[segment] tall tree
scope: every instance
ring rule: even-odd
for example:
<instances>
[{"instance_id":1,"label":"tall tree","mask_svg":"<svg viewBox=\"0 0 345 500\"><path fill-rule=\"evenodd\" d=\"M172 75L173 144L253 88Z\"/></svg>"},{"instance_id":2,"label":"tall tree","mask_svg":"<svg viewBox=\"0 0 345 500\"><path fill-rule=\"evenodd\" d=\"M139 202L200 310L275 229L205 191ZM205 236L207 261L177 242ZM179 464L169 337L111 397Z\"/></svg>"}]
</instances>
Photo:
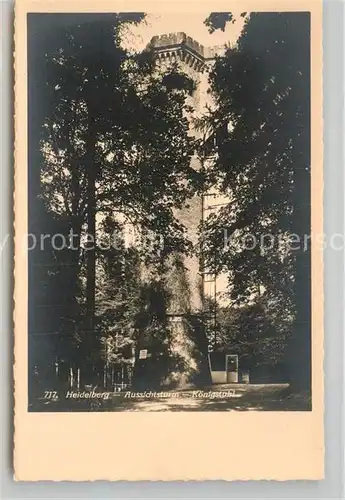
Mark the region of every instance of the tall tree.
<instances>
[{"instance_id":1,"label":"tall tree","mask_svg":"<svg viewBox=\"0 0 345 500\"><path fill-rule=\"evenodd\" d=\"M310 389L311 340L310 335L310 245L306 243L310 233L310 23L309 13L253 13L247 16L243 31L235 47L228 49L224 57L219 57L209 79L216 107L204 121L217 137L217 159L210 173L211 177L220 179L220 189L231 201L216 215L205 221L206 239L206 253L209 263L229 273L232 299L242 302L262 293L279 296L281 312L288 306L291 314L295 315L290 347L290 376L296 389ZM211 15L206 22L215 29L223 28L229 13L222 16ZM213 258L216 248L218 257L216 265ZM264 241L262 235L269 235Z\"/></svg>"},{"instance_id":2,"label":"tall tree","mask_svg":"<svg viewBox=\"0 0 345 500\"><path fill-rule=\"evenodd\" d=\"M195 148L195 142L188 134L187 97L193 89L192 81L172 68L165 75L157 74L150 52L132 56L121 45L121 28L129 23L139 21L143 15L119 15L66 17L67 23L53 27L54 41L42 58L50 96L41 115L40 135L36 137L36 144L43 157L40 167L40 199L43 203L44 210L56 218L63 218L74 235L75 289L80 283L79 311L85 314L84 324L79 324L77 330L87 332L83 344L86 357L91 353L96 327L95 299L104 283L97 282L96 261L101 254L97 241L102 235L102 220L108 216L152 232L158 237L164 237L163 257L174 251L185 251L188 247L184 226L175 218L175 209L182 207L184 200L192 194L200 183L200 174L192 168L190 160ZM85 232L90 242L83 245ZM114 267L117 256L113 256Z\"/></svg>"}]
</instances>

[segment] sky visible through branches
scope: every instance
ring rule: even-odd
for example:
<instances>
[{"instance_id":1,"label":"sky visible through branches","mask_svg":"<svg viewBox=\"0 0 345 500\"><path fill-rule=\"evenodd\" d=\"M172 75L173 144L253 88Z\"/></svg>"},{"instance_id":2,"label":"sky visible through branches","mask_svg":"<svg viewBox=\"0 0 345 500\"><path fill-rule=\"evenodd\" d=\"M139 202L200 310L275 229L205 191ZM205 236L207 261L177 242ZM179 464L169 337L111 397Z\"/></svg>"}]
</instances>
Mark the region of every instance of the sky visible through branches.
<instances>
[{"instance_id":1,"label":"sky visible through branches","mask_svg":"<svg viewBox=\"0 0 345 500\"><path fill-rule=\"evenodd\" d=\"M214 33L210 34L208 28L204 23L209 15L209 11L204 12L192 12L188 15L183 16L178 12L164 13L160 14L156 13L148 13L144 21L136 26L128 26L126 34L124 37L123 44L128 50L139 51L143 50L147 45L153 36L167 33L180 32L184 32L204 46L215 46L229 43L234 44L237 40L243 27L244 19L240 17L241 11L233 12L236 23L227 23L224 31L217 29Z\"/></svg>"}]
</instances>

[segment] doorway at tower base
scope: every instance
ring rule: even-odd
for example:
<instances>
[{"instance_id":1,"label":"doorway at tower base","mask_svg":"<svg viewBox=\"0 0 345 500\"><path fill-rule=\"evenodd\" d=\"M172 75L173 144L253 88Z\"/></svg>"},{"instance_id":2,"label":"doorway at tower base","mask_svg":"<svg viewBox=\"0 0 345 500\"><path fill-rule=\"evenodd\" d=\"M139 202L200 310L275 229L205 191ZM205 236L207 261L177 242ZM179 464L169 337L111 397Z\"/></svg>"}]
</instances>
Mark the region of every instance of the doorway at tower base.
<instances>
[{"instance_id":1,"label":"doorway at tower base","mask_svg":"<svg viewBox=\"0 0 345 500\"><path fill-rule=\"evenodd\" d=\"M211 380L207 354L207 341L200 318L195 315L169 316L167 327L170 340L169 345L153 346L147 343L139 346L135 358L132 385L133 390L141 391L167 389L184 389L202 387L209 384Z\"/></svg>"}]
</instances>

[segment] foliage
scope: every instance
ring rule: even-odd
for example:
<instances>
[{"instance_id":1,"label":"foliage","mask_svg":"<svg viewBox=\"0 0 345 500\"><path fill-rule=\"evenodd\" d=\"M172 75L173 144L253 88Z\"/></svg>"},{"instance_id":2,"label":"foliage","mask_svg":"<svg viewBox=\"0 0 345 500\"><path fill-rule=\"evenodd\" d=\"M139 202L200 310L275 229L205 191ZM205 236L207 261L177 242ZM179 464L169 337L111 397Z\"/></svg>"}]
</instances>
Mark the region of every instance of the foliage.
<instances>
[{"instance_id":1,"label":"foliage","mask_svg":"<svg viewBox=\"0 0 345 500\"><path fill-rule=\"evenodd\" d=\"M231 307L223 308L219 307L217 318L217 342L218 346L217 351L222 351L234 354L238 354L240 370L258 370L263 366L267 366L273 368L279 364L286 361L286 353L287 345L291 331L292 317L280 318L276 318L271 312L271 304L267 303L263 300L259 300L251 304L246 304L240 307Z\"/></svg>"},{"instance_id":2,"label":"foliage","mask_svg":"<svg viewBox=\"0 0 345 500\"><path fill-rule=\"evenodd\" d=\"M195 88L193 81L174 67L162 74L157 72L151 52L131 54L122 46L122 33L144 18L143 14L116 14L103 16L93 15L47 17L47 27L40 28L35 19L31 18L31 58L34 69L30 82L32 91L31 106L44 102L30 127L33 132L30 172L37 168L36 159L40 157L39 176L30 197L31 211L39 214L34 231L41 231L44 217L61 221L66 239L71 230L75 235L74 248L55 254L51 248L49 264L42 269L40 280L41 290L51 290L47 295L47 311L60 310L54 318L57 331L65 331L67 309L61 307L69 297L73 308L71 329L80 360L122 363L130 358L133 345L138 342L138 328L148 296L144 289L155 285L141 282L142 264L159 266L173 252L188 252L191 246L184 226L176 219L176 209L181 209L185 200L201 187L201 176L190 164L197 142L190 136L187 116L191 109L186 100ZM130 247L102 249L115 230L120 234L128 225L141 232L149 231L158 242L164 241L164 248L141 248L136 242ZM162 321L150 310L140 335L148 335L150 331L160 344L162 340ZM67 272L69 279L61 289L56 289L56 279L63 280L65 276L63 258L64 253L74 262L74 272ZM39 300L33 299L35 323L47 324L39 309ZM32 82L39 75L41 95L36 92ZM38 285L38 277L32 265L31 282ZM38 253L35 258L41 266L42 255ZM45 35L47 39L42 47L38 43ZM52 272L54 257L57 261Z\"/></svg>"},{"instance_id":3,"label":"foliage","mask_svg":"<svg viewBox=\"0 0 345 500\"><path fill-rule=\"evenodd\" d=\"M225 31L226 26L228 22L234 23L236 19L231 12L214 12L210 14L210 15L204 22L204 23L208 28L210 33L212 33L218 29Z\"/></svg>"},{"instance_id":4,"label":"foliage","mask_svg":"<svg viewBox=\"0 0 345 500\"><path fill-rule=\"evenodd\" d=\"M208 265L216 271L228 272L229 279L229 294L236 304L249 304L264 294L264 298L274 297L274 306L277 311L275 327L284 321L284 310L294 319L295 358L299 350L304 353L300 360L298 376L308 385L310 361L310 321L308 304L310 300L310 249L303 244L310 232L310 157L309 152L310 130L310 98L309 13L252 13L246 20L244 28L236 47L228 49L224 57L219 57L210 76L210 85L216 106L203 121L203 126L210 129L216 137L215 162L209 171L210 178L218 181L222 193L230 202L217 213L209 216L205 222L205 257ZM302 243L297 248L289 243L295 233ZM269 234L270 243L259 239ZM267 299L267 308L273 307ZM219 20L214 28L219 28Z\"/></svg>"}]
</instances>

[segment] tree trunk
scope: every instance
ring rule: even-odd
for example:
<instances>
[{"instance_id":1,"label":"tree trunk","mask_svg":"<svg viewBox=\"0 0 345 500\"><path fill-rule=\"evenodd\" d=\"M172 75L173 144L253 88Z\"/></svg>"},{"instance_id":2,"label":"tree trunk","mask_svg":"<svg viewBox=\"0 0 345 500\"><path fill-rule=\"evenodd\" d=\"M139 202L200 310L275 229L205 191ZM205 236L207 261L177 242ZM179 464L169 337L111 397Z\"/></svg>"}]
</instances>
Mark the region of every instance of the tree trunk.
<instances>
[{"instance_id":1,"label":"tree trunk","mask_svg":"<svg viewBox=\"0 0 345 500\"><path fill-rule=\"evenodd\" d=\"M94 342L95 332L95 298L96 276L96 175L95 152L96 137L94 130L95 125L89 105L88 110L88 133L86 143L86 157L87 179L87 236L88 240L87 247L87 256L86 260L87 264L86 279L86 354L88 361L92 356L92 346Z\"/></svg>"},{"instance_id":2,"label":"tree trunk","mask_svg":"<svg viewBox=\"0 0 345 500\"><path fill-rule=\"evenodd\" d=\"M289 355L290 359L291 381L291 387L293 392L299 392L306 391L310 393L311 387L311 344L312 340L311 331L311 244L310 236L311 228L311 219L310 172L308 167L309 163L309 140L308 127L305 128L306 136L304 139L304 146L307 152L303 159L296 167L295 174L294 226L293 231L300 236L301 248L296 252L295 271L295 293L296 317L293 329Z\"/></svg>"},{"instance_id":3,"label":"tree trunk","mask_svg":"<svg viewBox=\"0 0 345 500\"><path fill-rule=\"evenodd\" d=\"M94 170L92 167L88 169L88 182L87 193L88 201L87 224L89 242L87 246L87 281L86 298L87 320L88 329L93 330L94 328L95 302L96 271L95 269L96 265L96 254L95 250L96 240L96 222L95 218L96 210L95 187L95 179Z\"/></svg>"}]
</instances>

